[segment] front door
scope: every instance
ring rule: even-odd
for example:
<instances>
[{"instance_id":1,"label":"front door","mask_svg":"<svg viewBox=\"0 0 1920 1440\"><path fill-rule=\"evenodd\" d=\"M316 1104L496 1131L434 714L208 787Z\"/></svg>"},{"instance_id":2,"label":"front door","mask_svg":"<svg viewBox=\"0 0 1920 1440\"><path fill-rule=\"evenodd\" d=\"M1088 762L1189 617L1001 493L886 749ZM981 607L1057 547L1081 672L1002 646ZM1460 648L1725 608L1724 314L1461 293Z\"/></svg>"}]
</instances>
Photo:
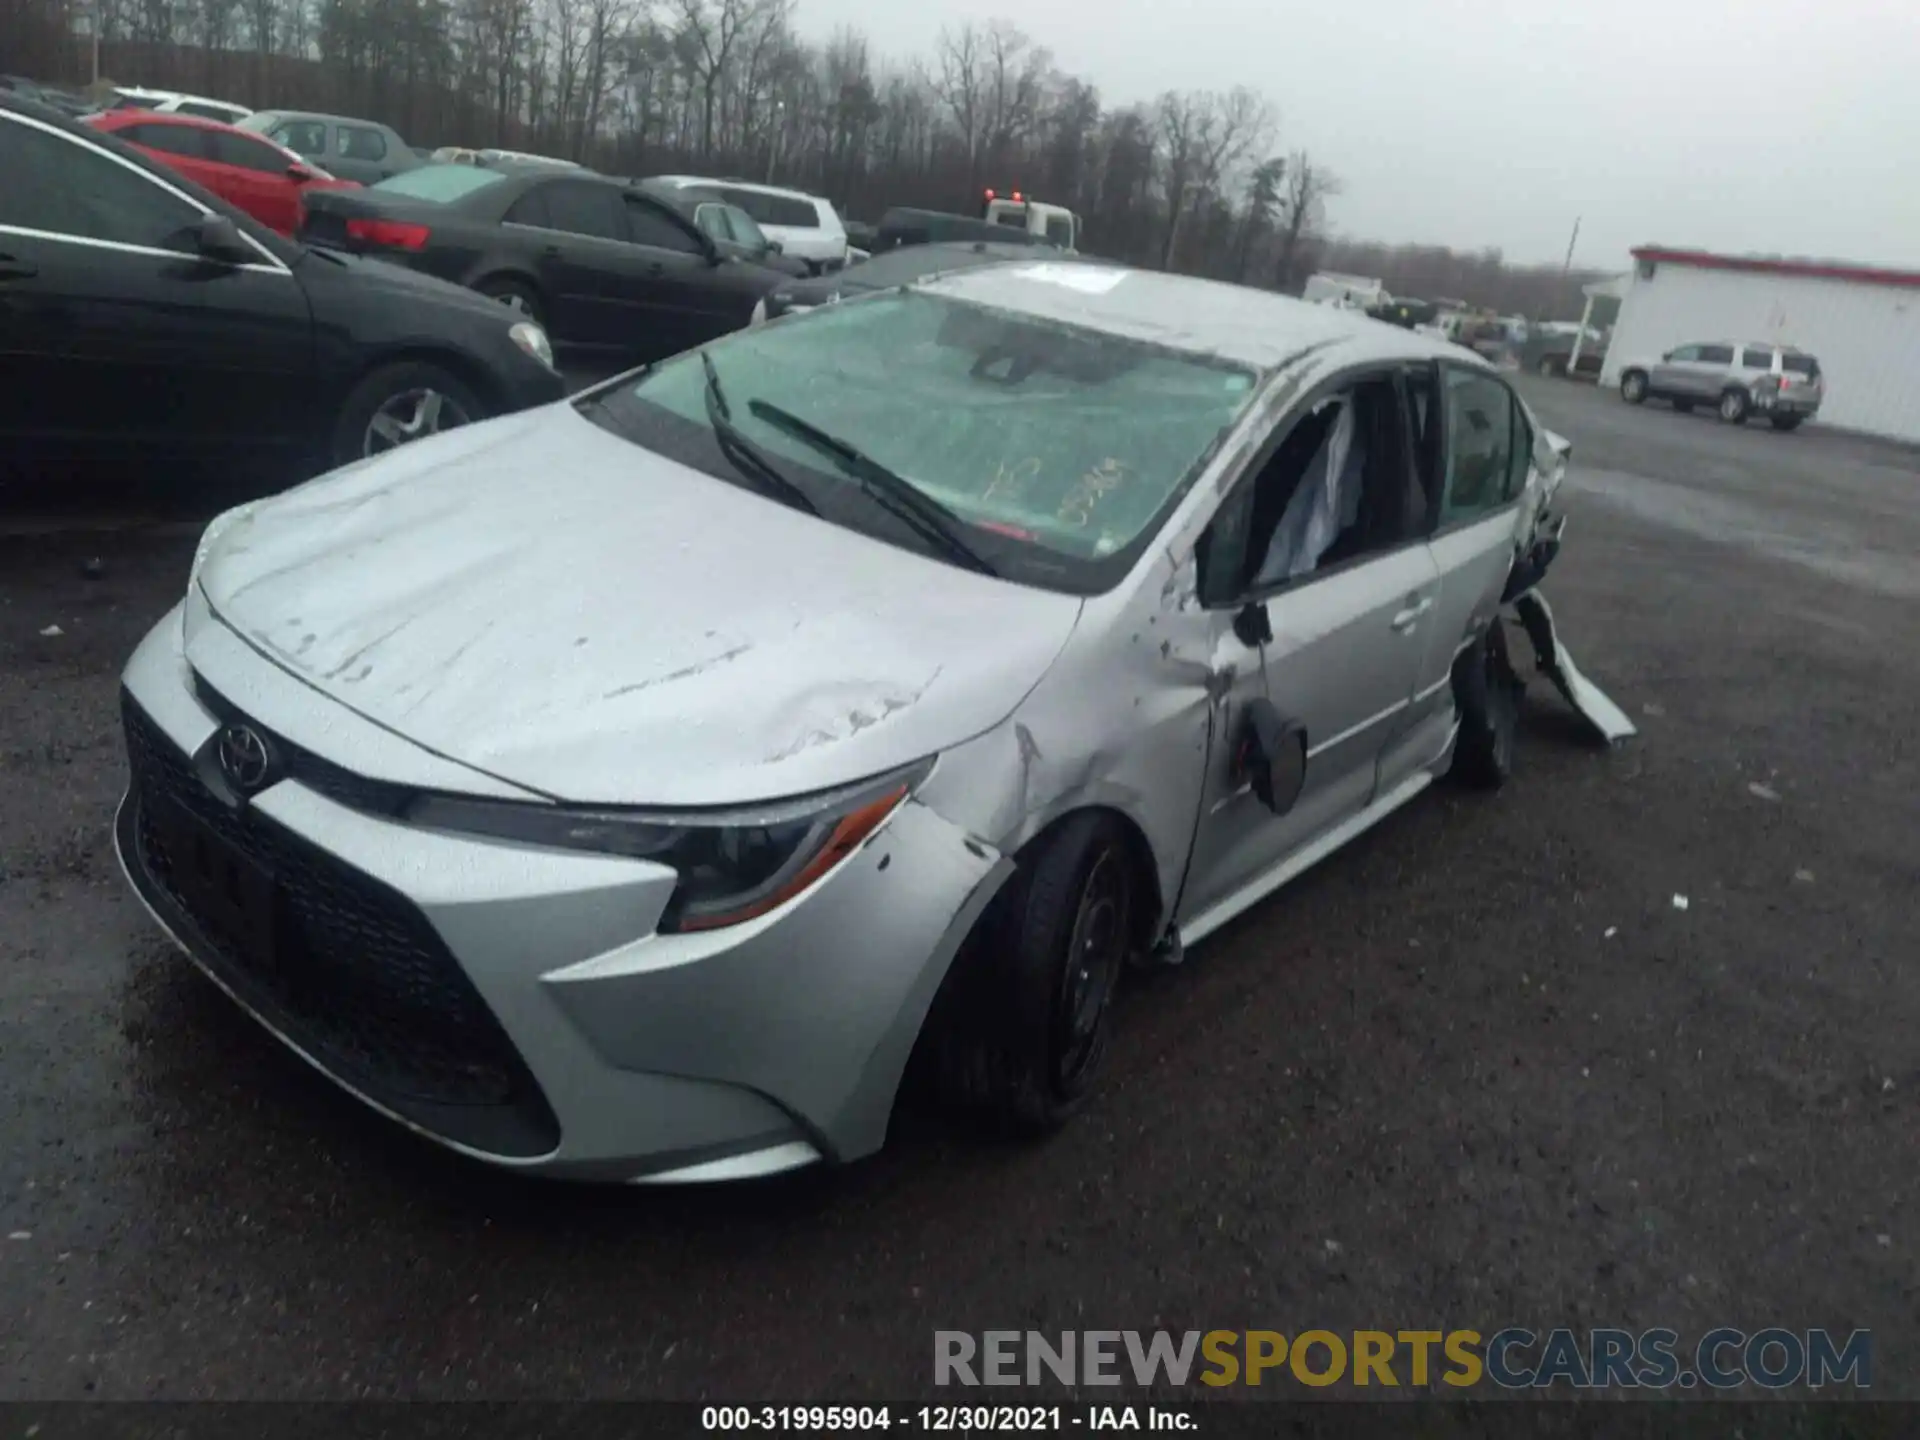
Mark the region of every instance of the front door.
<instances>
[{"instance_id":1,"label":"front door","mask_svg":"<svg viewBox=\"0 0 1920 1440\"><path fill-rule=\"evenodd\" d=\"M765 287L756 279L764 273L736 258L710 249L678 216L643 196L628 196L625 207L630 239L648 259L643 291L651 325L655 326L658 339L635 358L652 361L688 349L744 326Z\"/></svg>"},{"instance_id":2,"label":"front door","mask_svg":"<svg viewBox=\"0 0 1920 1440\"><path fill-rule=\"evenodd\" d=\"M641 299L645 261L628 242L620 191L612 185L579 179L558 179L529 190L516 201L506 220L512 225L531 227L536 273L548 301L547 325L555 344L605 353L628 347L634 334L645 328L646 311Z\"/></svg>"},{"instance_id":3,"label":"front door","mask_svg":"<svg viewBox=\"0 0 1920 1440\"><path fill-rule=\"evenodd\" d=\"M1662 395L1689 398L1695 393L1695 372L1698 366L1701 347L1697 345L1684 345L1669 352L1653 368L1652 389Z\"/></svg>"},{"instance_id":4,"label":"front door","mask_svg":"<svg viewBox=\"0 0 1920 1440\"><path fill-rule=\"evenodd\" d=\"M21 455L88 457L167 481L167 457L239 448L273 451L305 445L311 438L312 343L310 313L302 290L287 266L263 246L254 264L212 262L196 253L190 236L204 209L139 167L58 129L0 114L0 448ZM53 485L60 475L28 462L28 472Z\"/></svg>"},{"instance_id":5,"label":"front door","mask_svg":"<svg viewBox=\"0 0 1920 1440\"><path fill-rule=\"evenodd\" d=\"M1439 504L1430 546L1441 581L1407 722L1383 760L1383 784L1391 784L1440 758L1452 735L1456 714L1451 684L1454 665L1461 651L1479 640L1497 617L1504 586L1515 559L1515 516L1531 465L1533 437L1523 408L1500 378L1483 369L1447 364L1408 373L1416 411L1429 411L1435 418L1428 444L1430 487ZM1442 402L1434 408L1430 399L1437 386Z\"/></svg>"},{"instance_id":6,"label":"front door","mask_svg":"<svg viewBox=\"0 0 1920 1440\"><path fill-rule=\"evenodd\" d=\"M1380 759L1410 703L1438 597L1438 573L1425 539L1426 507L1413 466L1400 388L1392 372L1359 373L1323 388L1279 430L1218 516L1207 537L1207 598L1241 648L1234 695L1216 739L1180 916L1184 924L1222 904L1371 803L1377 793ZM1308 755L1304 788L1288 814L1275 816L1254 794L1237 764L1246 705L1260 697L1305 729Z\"/></svg>"}]
</instances>

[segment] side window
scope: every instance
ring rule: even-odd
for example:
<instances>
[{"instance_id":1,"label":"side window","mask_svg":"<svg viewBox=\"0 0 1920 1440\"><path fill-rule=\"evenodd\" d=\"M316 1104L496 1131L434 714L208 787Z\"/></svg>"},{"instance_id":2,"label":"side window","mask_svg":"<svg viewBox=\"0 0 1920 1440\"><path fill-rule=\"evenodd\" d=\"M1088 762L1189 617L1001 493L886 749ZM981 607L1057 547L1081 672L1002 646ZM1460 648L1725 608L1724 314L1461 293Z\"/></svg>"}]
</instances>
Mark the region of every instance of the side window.
<instances>
[{"instance_id":1,"label":"side window","mask_svg":"<svg viewBox=\"0 0 1920 1440\"><path fill-rule=\"evenodd\" d=\"M271 138L299 154L311 157L323 157L326 153L326 127L323 122L311 121L287 121L279 124L270 133Z\"/></svg>"},{"instance_id":2,"label":"side window","mask_svg":"<svg viewBox=\"0 0 1920 1440\"><path fill-rule=\"evenodd\" d=\"M506 223L544 228L555 228L550 223L545 197L545 189L536 188L527 192L514 201L503 218Z\"/></svg>"},{"instance_id":3,"label":"side window","mask_svg":"<svg viewBox=\"0 0 1920 1440\"><path fill-rule=\"evenodd\" d=\"M1446 430L1445 474L1439 518L1441 526L1486 515L1507 503L1507 487L1513 463L1514 409L1511 394L1499 380L1473 371L1449 366L1443 372Z\"/></svg>"},{"instance_id":4,"label":"side window","mask_svg":"<svg viewBox=\"0 0 1920 1440\"><path fill-rule=\"evenodd\" d=\"M1743 351L1741 365L1746 368L1769 371L1773 368L1774 353L1770 348L1746 347Z\"/></svg>"},{"instance_id":5,"label":"side window","mask_svg":"<svg viewBox=\"0 0 1920 1440\"><path fill-rule=\"evenodd\" d=\"M630 198L626 204L628 238L633 244L690 254L700 254L700 248L695 239L678 222L663 211L646 202ZM725 226L724 213L717 207L712 207L718 224ZM605 192L611 198L614 192L610 190Z\"/></svg>"},{"instance_id":6,"label":"side window","mask_svg":"<svg viewBox=\"0 0 1920 1440\"><path fill-rule=\"evenodd\" d=\"M124 128L118 134L131 143L160 153L198 159L211 159L211 148L206 142L209 132L193 126L155 123L143 123Z\"/></svg>"},{"instance_id":7,"label":"side window","mask_svg":"<svg viewBox=\"0 0 1920 1440\"><path fill-rule=\"evenodd\" d=\"M807 200L789 196L771 195L739 188L723 188L720 193L730 203L744 211L759 224L804 229L821 229L821 220L813 205Z\"/></svg>"},{"instance_id":8,"label":"side window","mask_svg":"<svg viewBox=\"0 0 1920 1440\"><path fill-rule=\"evenodd\" d=\"M0 115L0 226L9 225L74 237L159 249L181 247L182 234L203 212L174 193L89 146Z\"/></svg>"},{"instance_id":9,"label":"side window","mask_svg":"<svg viewBox=\"0 0 1920 1440\"><path fill-rule=\"evenodd\" d=\"M609 186L577 182L559 182L542 187L534 193L540 195L544 203L546 227L580 236L620 241L625 238L618 193Z\"/></svg>"},{"instance_id":10,"label":"side window","mask_svg":"<svg viewBox=\"0 0 1920 1440\"><path fill-rule=\"evenodd\" d=\"M1695 345L1680 346L1670 352L1668 358L1674 362L1698 362L1701 358L1702 347Z\"/></svg>"},{"instance_id":11,"label":"side window","mask_svg":"<svg viewBox=\"0 0 1920 1440\"><path fill-rule=\"evenodd\" d=\"M1702 363L1720 365L1730 365L1733 360L1733 350L1731 346L1723 345L1704 345L1699 348L1699 358Z\"/></svg>"},{"instance_id":12,"label":"side window","mask_svg":"<svg viewBox=\"0 0 1920 1440\"><path fill-rule=\"evenodd\" d=\"M1437 501L1440 491L1440 458L1438 454L1438 406L1434 398L1437 385L1436 370L1431 364L1408 369L1403 375L1416 474L1429 514Z\"/></svg>"},{"instance_id":13,"label":"side window","mask_svg":"<svg viewBox=\"0 0 1920 1440\"><path fill-rule=\"evenodd\" d=\"M1516 500L1524 490L1532 464L1532 457L1535 440L1534 432L1525 411L1517 397L1510 397L1512 406L1513 448L1505 494L1507 501Z\"/></svg>"},{"instance_id":14,"label":"side window","mask_svg":"<svg viewBox=\"0 0 1920 1440\"><path fill-rule=\"evenodd\" d=\"M285 157L265 143L240 134L221 131L204 132L212 142L213 158L218 162L260 173L284 176L288 166Z\"/></svg>"},{"instance_id":15,"label":"side window","mask_svg":"<svg viewBox=\"0 0 1920 1440\"><path fill-rule=\"evenodd\" d=\"M368 162L379 162L387 158L388 148L385 138L380 131L367 127L342 124L339 128L340 154L346 158Z\"/></svg>"},{"instance_id":16,"label":"side window","mask_svg":"<svg viewBox=\"0 0 1920 1440\"><path fill-rule=\"evenodd\" d=\"M695 220L698 228L716 240L729 241L734 239L725 207L718 204L707 204L696 207ZM632 212L636 240L638 240L641 226L639 207L635 205Z\"/></svg>"},{"instance_id":17,"label":"side window","mask_svg":"<svg viewBox=\"0 0 1920 1440\"><path fill-rule=\"evenodd\" d=\"M1427 507L1408 455L1408 435L1399 387L1392 375L1361 379L1323 398L1295 422L1217 519L1208 537L1208 567L1225 566L1226 599L1250 592L1267 592L1317 572L1393 548L1423 533Z\"/></svg>"}]
</instances>

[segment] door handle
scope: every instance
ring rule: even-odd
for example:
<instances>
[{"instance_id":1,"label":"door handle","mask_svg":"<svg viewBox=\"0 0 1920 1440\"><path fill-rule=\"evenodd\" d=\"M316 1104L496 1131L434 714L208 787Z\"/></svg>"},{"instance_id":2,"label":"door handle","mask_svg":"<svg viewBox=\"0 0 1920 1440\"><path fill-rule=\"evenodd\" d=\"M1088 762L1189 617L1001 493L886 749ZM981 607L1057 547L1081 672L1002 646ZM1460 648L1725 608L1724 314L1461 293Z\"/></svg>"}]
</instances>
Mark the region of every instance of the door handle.
<instances>
[{"instance_id":1,"label":"door handle","mask_svg":"<svg viewBox=\"0 0 1920 1440\"><path fill-rule=\"evenodd\" d=\"M1433 603L1431 597L1424 597L1415 604L1401 610L1392 617L1391 626L1395 631L1403 632L1409 629L1425 614L1431 609Z\"/></svg>"},{"instance_id":2,"label":"door handle","mask_svg":"<svg viewBox=\"0 0 1920 1440\"><path fill-rule=\"evenodd\" d=\"M13 256L0 254L0 282L35 278L38 274L37 266L30 263L18 260Z\"/></svg>"},{"instance_id":3,"label":"door handle","mask_svg":"<svg viewBox=\"0 0 1920 1440\"><path fill-rule=\"evenodd\" d=\"M557 244L549 244L542 247L541 253L544 258L559 258L562 254L562 247Z\"/></svg>"}]
</instances>

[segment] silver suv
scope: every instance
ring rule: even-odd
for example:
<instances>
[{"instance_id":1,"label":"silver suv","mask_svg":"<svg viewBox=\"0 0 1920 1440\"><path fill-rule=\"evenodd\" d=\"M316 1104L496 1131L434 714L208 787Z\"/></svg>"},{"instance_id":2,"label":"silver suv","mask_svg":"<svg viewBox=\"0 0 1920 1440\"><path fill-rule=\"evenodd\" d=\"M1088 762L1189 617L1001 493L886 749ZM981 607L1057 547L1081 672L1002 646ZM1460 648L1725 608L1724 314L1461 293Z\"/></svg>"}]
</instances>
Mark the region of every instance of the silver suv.
<instances>
[{"instance_id":1,"label":"silver suv","mask_svg":"<svg viewBox=\"0 0 1920 1440\"><path fill-rule=\"evenodd\" d=\"M1817 360L1808 352L1768 343L1707 342L1680 346L1655 359L1631 361L1621 369L1621 397L1636 405L1650 398L1664 399L1684 413L1697 404L1712 404L1727 423L1743 424L1752 413L1764 414L1776 430L1791 430L1818 413L1824 396L1824 380Z\"/></svg>"}]
</instances>

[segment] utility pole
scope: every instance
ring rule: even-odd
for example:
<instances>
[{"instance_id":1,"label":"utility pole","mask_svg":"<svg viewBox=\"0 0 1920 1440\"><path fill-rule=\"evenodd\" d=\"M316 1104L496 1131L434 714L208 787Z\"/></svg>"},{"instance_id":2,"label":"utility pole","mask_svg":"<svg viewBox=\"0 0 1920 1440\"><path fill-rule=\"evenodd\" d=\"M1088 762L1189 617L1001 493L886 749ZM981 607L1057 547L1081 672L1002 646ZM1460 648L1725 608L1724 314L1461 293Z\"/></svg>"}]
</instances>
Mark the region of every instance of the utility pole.
<instances>
[{"instance_id":1,"label":"utility pole","mask_svg":"<svg viewBox=\"0 0 1920 1440\"><path fill-rule=\"evenodd\" d=\"M100 78L100 54L102 11L105 0L91 0L90 14L91 85L97 88Z\"/></svg>"},{"instance_id":2,"label":"utility pole","mask_svg":"<svg viewBox=\"0 0 1920 1440\"><path fill-rule=\"evenodd\" d=\"M1566 282L1570 273L1571 263L1578 237L1582 217L1576 217L1563 263L1562 278L1562 289L1564 294Z\"/></svg>"}]
</instances>

